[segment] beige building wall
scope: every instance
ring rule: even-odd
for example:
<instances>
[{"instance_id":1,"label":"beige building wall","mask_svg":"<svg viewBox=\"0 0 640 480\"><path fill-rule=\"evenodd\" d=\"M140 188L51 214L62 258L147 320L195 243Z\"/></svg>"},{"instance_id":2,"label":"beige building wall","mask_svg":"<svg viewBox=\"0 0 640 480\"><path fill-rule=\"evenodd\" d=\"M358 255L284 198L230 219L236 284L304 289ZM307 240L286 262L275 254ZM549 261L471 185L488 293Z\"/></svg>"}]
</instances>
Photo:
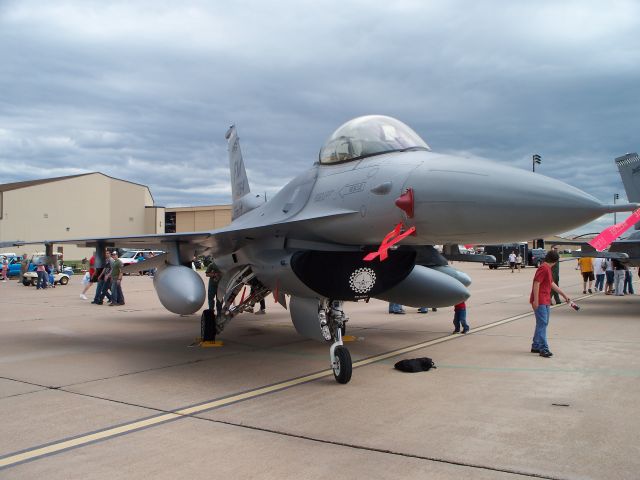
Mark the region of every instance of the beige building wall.
<instances>
[{"instance_id":1,"label":"beige building wall","mask_svg":"<svg viewBox=\"0 0 640 480\"><path fill-rule=\"evenodd\" d=\"M147 234L160 234L164 233L165 225L165 208L161 207L147 206L145 209L145 228L144 232Z\"/></svg>"},{"instance_id":2,"label":"beige building wall","mask_svg":"<svg viewBox=\"0 0 640 480\"><path fill-rule=\"evenodd\" d=\"M111 179L110 186L110 199L111 235L115 236L135 234L144 234L146 217L145 206L153 206L153 200L148 192L148 188L143 186L115 179Z\"/></svg>"},{"instance_id":3,"label":"beige building wall","mask_svg":"<svg viewBox=\"0 0 640 480\"><path fill-rule=\"evenodd\" d=\"M176 232L187 232L208 231L226 226L231 223L231 205L215 205L213 206L184 207L166 208L166 213L175 212L176 216Z\"/></svg>"},{"instance_id":4,"label":"beige building wall","mask_svg":"<svg viewBox=\"0 0 640 480\"><path fill-rule=\"evenodd\" d=\"M8 241L61 240L75 238L91 238L107 236L155 233L147 230L147 214L144 207L153 206L153 200L148 187L109 177L100 173L93 173L19 188L2 192L2 217L0 221L0 241ZM92 255L92 249L80 248L73 245L55 245L55 251L62 247L66 260L78 260ZM44 251L44 244L6 248L21 254Z\"/></svg>"}]
</instances>

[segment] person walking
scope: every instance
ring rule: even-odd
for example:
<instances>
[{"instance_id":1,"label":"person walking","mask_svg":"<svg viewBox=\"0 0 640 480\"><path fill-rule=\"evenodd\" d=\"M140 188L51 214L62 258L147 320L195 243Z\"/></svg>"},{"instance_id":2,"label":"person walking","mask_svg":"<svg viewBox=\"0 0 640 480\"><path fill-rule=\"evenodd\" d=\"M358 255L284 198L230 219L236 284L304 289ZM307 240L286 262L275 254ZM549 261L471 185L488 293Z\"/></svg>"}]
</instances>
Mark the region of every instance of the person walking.
<instances>
[{"instance_id":1,"label":"person walking","mask_svg":"<svg viewBox=\"0 0 640 480\"><path fill-rule=\"evenodd\" d=\"M516 255L514 251L513 251L509 254L508 259L511 269L511 273L514 273L514 269L516 265Z\"/></svg>"},{"instance_id":2,"label":"person walking","mask_svg":"<svg viewBox=\"0 0 640 480\"><path fill-rule=\"evenodd\" d=\"M605 294L609 295L613 294L614 284L614 274L613 263L611 259L605 259L605 271L606 279Z\"/></svg>"},{"instance_id":3,"label":"person walking","mask_svg":"<svg viewBox=\"0 0 640 480\"><path fill-rule=\"evenodd\" d=\"M108 252L105 255L105 259L104 266L99 273L97 279L96 291L92 304L103 305L105 296L110 303L112 299L109 289L110 281L111 266L110 255Z\"/></svg>"},{"instance_id":4,"label":"person walking","mask_svg":"<svg viewBox=\"0 0 640 480\"><path fill-rule=\"evenodd\" d=\"M118 254L115 249L111 254L112 261L111 270L111 293L112 299L109 306L120 306L125 304L125 301L121 285L123 276L122 267L122 261L118 258Z\"/></svg>"},{"instance_id":5,"label":"person walking","mask_svg":"<svg viewBox=\"0 0 640 480\"><path fill-rule=\"evenodd\" d=\"M631 271L631 268L625 265L625 274L624 289L623 293L626 294L634 294L633 281L633 275Z\"/></svg>"},{"instance_id":6,"label":"person walking","mask_svg":"<svg viewBox=\"0 0 640 480\"><path fill-rule=\"evenodd\" d=\"M590 257L580 257L578 260L579 265L583 280L583 294L587 294L587 280L588 282L588 293L592 294L592 286L594 279L594 270L593 259Z\"/></svg>"},{"instance_id":7,"label":"person walking","mask_svg":"<svg viewBox=\"0 0 640 480\"><path fill-rule=\"evenodd\" d=\"M205 276L209 278L208 287L208 307L212 314L219 316L222 310L222 301L217 295L217 291L219 283L222 277L222 272L212 259L205 272Z\"/></svg>"},{"instance_id":8,"label":"person walking","mask_svg":"<svg viewBox=\"0 0 640 480\"><path fill-rule=\"evenodd\" d=\"M454 306L454 320L453 318L454 329L453 333L459 333L466 334L469 330L469 326L466 319L466 306L465 302L461 302Z\"/></svg>"},{"instance_id":9,"label":"person walking","mask_svg":"<svg viewBox=\"0 0 640 480\"><path fill-rule=\"evenodd\" d=\"M24 279L24 275L27 271L29 266L29 263L27 258L27 254L25 252L22 257L20 264L20 270L18 278L18 283L23 283Z\"/></svg>"},{"instance_id":10,"label":"person walking","mask_svg":"<svg viewBox=\"0 0 640 480\"><path fill-rule=\"evenodd\" d=\"M516 257L516 268L519 273L521 271L523 263L523 258L520 252L519 251Z\"/></svg>"},{"instance_id":11,"label":"person walking","mask_svg":"<svg viewBox=\"0 0 640 480\"><path fill-rule=\"evenodd\" d=\"M623 264L617 259L613 259L612 263L614 274L614 292L615 296L623 296L625 275L625 268Z\"/></svg>"},{"instance_id":12,"label":"person walking","mask_svg":"<svg viewBox=\"0 0 640 480\"><path fill-rule=\"evenodd\" d=\"M95 271L95 254L91 256L89 263L89 267L90 265L89 271L85 273L82 283L84 286L83 290L80 295L80 299L87 300L86 292L89 290L95 280L94 281Z\"/></svg>"},{"instance_id":13,"label":"person walking","mask_svg":"<svg viewBox=\"0 0 640 480\"><path fill-rule=\"evenodd\" d=\"M594 259L593 265L595 276L595 283L594 287L595 291L603 292L604 288L604 284L606 265L605 259L598 257Z\"/></svg>"},{"instance_id":14,"label":"person walking","mask_svg":"<svg viewBox=\"0 0 640 480\"><path fill-rule=\"evenodd\" d=\"M46 271L44 263L40 262L39 262L36 268L37 278L38 276L37 281L36 288L37 290L46 288Z\"/></svg>"},{"instance_id":15,"label":"person walking","mask_svg":"<svg viewBox=\"0 0 640 480\"><path fill-rule=\"evenodd\" d=\"M568 302L572 301L558 286L553 280L552 273L552 268L559 260L559 256L557 252L553 250L548 252L543 263L536 271L534 276L530 298L530 302L535 315L536 323L531 348L531 353L537 353L543 357L548 358L553 355L549 349L547 338L547 329L550 317L551 291L555 291L564 298Z\"/></svg>"}]
</instances>

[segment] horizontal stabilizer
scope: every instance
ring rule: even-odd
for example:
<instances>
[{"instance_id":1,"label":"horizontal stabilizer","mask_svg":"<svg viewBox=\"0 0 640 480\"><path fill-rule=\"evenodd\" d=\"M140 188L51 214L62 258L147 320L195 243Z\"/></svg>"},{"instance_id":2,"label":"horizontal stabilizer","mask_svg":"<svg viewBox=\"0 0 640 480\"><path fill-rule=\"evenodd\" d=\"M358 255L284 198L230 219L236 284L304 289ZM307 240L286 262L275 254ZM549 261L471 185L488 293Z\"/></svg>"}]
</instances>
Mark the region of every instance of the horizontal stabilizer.
<instances>
[{"instance_id":1,"label":"horizontal stabilizer","mask_svg":"<svg viewBox=\"0 0 640 480\"><path fill-rule=\"evenodd\" d=\"M628 254L621 252L599 252L595 250L589 251L572 252L572 257L579 258L587 257L594 258L602 258L623 260L627 260L630 256Z\"/></svg>"}]
</instances>

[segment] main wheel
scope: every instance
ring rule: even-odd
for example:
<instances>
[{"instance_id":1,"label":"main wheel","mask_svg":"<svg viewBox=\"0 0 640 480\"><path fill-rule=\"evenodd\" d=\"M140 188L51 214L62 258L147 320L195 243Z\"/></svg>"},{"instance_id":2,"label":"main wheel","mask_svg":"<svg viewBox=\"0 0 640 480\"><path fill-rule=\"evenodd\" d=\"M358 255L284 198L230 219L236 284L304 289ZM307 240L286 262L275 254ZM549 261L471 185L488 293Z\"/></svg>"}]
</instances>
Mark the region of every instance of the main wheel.
<instances>
[{"instance_id":1,"label":"main wheel","mask_svg":"<svg viewBox=\"0 0 640 480\"><path fill-rule=\"evenodd\" d=\"M69 278L67 277L61 277L61 278L58 283L61 285L67 285L69 281Z\"/></svg>"},{"instance_id":2,"label":"main wheel","mask_svg":"<svg viewBox=\"0 0 640 480\"><path fill-rule=\"evenodd\" d=\"M30 280L26 278L24 278L22 282L23 285L26 286L30 286L31 284Z\"/></svg>"},{"instance_id":3,"label":"main wheel","mask_svg":"<svg viewBox=\"0 0 640 480\"><path fill-rule=\"evenodd\" d=\"M352 362L351 358L350 353L346 347L342 346L337 346L334 352L336 359L336 364L333 369L334 377L338 383L345 384L349 382L351 378L352 374Z\"/></svg>"}]
</instances>

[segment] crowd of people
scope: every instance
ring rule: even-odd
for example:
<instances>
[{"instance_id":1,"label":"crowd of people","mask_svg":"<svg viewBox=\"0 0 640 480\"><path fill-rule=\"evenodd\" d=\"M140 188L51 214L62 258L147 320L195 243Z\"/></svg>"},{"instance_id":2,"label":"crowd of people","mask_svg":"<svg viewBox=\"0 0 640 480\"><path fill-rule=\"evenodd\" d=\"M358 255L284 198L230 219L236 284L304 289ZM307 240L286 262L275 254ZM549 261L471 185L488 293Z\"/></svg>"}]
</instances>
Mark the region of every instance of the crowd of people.
<instances>
[{"instance_id":1,"label":"crowd of people","mask_svg":"<svg viewBox=\"0 0 640 480\"><path fill-rule=\"evenodd\" d=\"M112 251L105 251L105 259L104 266L100 267L96 267L96 259L94 254L89 261L89 269L85 274L83 278L83 290L80 296L81 299L88 300L86 294L93 285L97 285L94 297L91 304L98 305L103 305L107 300L107 305L112 306L120 306L125 305L125 299L122 288L123 270L122 272L123 265L119 257L117 249Z\"/></svg>"}]
</instances>

